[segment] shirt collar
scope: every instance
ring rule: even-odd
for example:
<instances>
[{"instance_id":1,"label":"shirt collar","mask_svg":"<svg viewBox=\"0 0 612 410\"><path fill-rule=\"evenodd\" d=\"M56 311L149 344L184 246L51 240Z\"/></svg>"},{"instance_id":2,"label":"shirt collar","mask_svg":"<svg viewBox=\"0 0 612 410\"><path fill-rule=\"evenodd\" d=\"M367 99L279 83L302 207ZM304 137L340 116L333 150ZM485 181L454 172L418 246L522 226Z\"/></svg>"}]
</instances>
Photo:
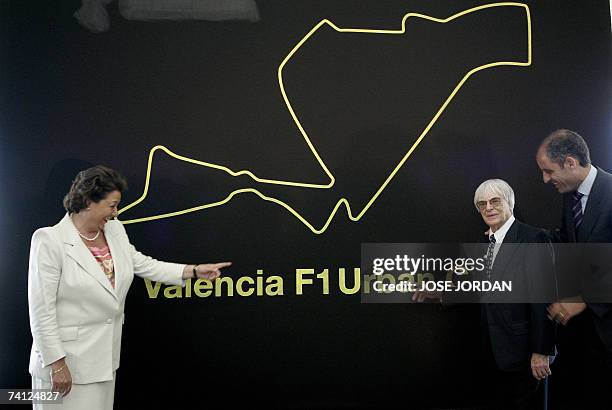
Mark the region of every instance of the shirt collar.
<instances>
[{"instance_id":1,"label":"shirt collar","mask_svg":"<svg viewBox=\"0 0 612 410\"><path fill-rule=\"evenodd\" d=\"M578 187L577 191L585 196L589 195L595 180L597 173L597 168L592 165L590 165L590 169L588 174L587 176Z\"/></svg>"},{"instance_id":2,"label":"shirt collar","mask_svg":"<svg viewBox=\"0 0 612 410\"><path fill-rule=\"evenodd\" d=\"M495 238L497 244L499 244L503 243L503 241L508 231L514 222L515 218L512 214L505 223L494 233L493 234ZM490 229L486 232L487 238L490 238L491 233L491 229Z\"/></svg>"}]
</instances>

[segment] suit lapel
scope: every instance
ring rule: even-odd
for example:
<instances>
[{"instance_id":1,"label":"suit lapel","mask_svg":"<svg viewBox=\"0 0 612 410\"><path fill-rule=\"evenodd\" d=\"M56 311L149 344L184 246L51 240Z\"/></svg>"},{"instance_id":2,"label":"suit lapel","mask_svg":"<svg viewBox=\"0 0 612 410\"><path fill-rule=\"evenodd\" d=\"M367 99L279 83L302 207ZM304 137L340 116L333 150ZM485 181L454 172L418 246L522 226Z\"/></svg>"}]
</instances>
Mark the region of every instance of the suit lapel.
<instances>
[{"instance_id":1,"label":"suit lapel","mask_svg":"<svg viewBox=\"0 0 612 410\"><path fill-rule=\"evenodd\" d=\"M507 264L511 261L513 256L517 249L517 245L505 246L508 244L515 244L521 242L521 240L518 235L519 223L516 219L506 234L494 261L492 272L492 276L499 276L500 272L505 272Z\"/></svg>"},{"instance_id":2,"label":"suit lapel","mask_svg":"<svg viewBox=\"0 0 612 410\"><path fill-rule=\"evenodd\" d=\"M104 228L105 235L113 261L115 280L115 293L117 293L122 279L121 275L125 270L122 265L123 260L124 262L123 254L121 251L114 232L110 229L107 229L109 223L107 223Z\"/></svg>"},{"instance_id":3,"label":"suit lapel","mask_svg":"<svg viewBox=\"0 0 612 410\"><path fill-rule=\"evenodd\" d=\"M563 210L564 208L563 216L565 220L565 225L567 237L567 241L571 243L575 243L577 241L575 228L572 210L573 202L571 194L563 194Z\"/></svg>"},{"instance_id":4,"label":"suit lapel","mask_svg":"<svg viewBox=\"0 0 612 410\"><path fill-rule=\"evenodd\" d=\"M91 276L97 281L117 300L117 296L106 276L90 251L80 238L77 231L67 213L58 226L68 256L72 258L78 264Z\"/></svg>"},{"instance_id":5,"label":"suit lapel","mask_svg":"<svg viewBox=\"0 0 612 410\"><path fill-rule=\"evenodd\" d=\"M602 208L601 204L603 201L605 193L604 191L605 187L601 173L602 171L598 169L598 172L588 197L586 209L584 210L583 221L578 230L577 239L578 242L586 242L596 224L596 223L602 212Z\"/></svg>"}]
</instances>

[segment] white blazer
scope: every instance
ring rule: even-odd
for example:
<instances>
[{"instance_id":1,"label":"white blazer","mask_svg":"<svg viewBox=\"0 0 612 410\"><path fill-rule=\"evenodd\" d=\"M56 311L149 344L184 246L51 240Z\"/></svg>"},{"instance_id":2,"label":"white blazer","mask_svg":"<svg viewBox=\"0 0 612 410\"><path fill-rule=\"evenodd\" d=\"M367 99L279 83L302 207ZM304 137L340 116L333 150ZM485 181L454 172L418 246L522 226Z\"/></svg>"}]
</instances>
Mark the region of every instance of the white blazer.
<instances>
[{"instance_id":1,"label":"white blazer","mask_svg":"<svg viewBox=\"0 0 612 410\"><path fill-rule=\"evenodd\" d=\"M122 224L116 220L108 221L103 228L113 259L115 275L115 290L92 254L81 239L71 219L67 214L56 226L38 229L32 237L29 263L28 292L30 323L33 340L29 368L30 374L44 380L50 380L50 369L48 365L65 356L74 384L84 384L112 380L114 371L119 367L120 350L125 300L134 275L173 285L183 285L182 274L185 265L158 261L138 252L130 242Z\"/></svg>"}]
</instances>

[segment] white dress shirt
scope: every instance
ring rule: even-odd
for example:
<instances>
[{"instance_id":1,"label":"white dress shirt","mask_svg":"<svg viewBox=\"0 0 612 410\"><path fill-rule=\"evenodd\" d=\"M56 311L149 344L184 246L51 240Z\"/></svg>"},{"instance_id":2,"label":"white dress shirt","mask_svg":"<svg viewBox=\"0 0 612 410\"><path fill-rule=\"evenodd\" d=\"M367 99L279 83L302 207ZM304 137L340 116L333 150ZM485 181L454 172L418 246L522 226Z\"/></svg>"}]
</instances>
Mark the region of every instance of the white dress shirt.
<instances>
[{"instance_id":1,"label":"white dress shirt","mask_svg":"<svg viewBox=\"0 0 612 410\"><path fill-rule=\"evenodd\" d=\"M495 243L491 265L493 266L496 256L501 246L508 231L514 222L515 218L512 214L505 223L496 231L493 234L495 238ZM486 233L486 234L489 239L492 232L490 228Z\"/></svg>"},{"instance_id":2,"label":"white dress shirt","mask_svg":"<svg viewBox=\"0 0 612 410\"><path fill-rule=\"evenodd\" d=\"M583 212L585 211L589 195L595 180L597 173L597 168L590 164L590 169L588 175L578 187L577 192L583 194L581 200L581 204Z\"/></svg>"}]
</instances>

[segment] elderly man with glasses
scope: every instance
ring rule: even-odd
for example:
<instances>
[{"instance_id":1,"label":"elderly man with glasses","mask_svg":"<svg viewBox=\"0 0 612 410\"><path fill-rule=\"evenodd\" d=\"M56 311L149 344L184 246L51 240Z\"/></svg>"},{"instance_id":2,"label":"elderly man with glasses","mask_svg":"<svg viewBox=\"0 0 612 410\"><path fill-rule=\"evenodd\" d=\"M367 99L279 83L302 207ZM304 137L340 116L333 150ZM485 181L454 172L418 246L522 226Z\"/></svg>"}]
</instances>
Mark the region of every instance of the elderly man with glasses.
<instances>
[{"instance_id":1,"label":"elderly man with glasses","mask_svg":"<svg viewBox=\"0 0 612 410\"><path fill-rule=\"evenodd\" d=\"M496 397L510 408L536 408L535 392L539 382L551 374L549 356L555 355L554 335L555 329L552 323L547 320L546 303L483 303L481 308L485 361L491 372L495 375ZM513 214L515 199L513 189L502 179L491 179L483 182L475 191L474 204L488 228L480 242L488 242L485 262L488 276L492 278L512 277L527 283L535 283L540 279L545 283L551 283L552 267L552 256L544 252L546 247L537 244L549 242L547 234L543 231L518 221ZM545 295L531 295L536 299Z\"/></svg>"},{"instance_id":2,"label":"elderly man with glasses","mask_svg":"<svg viewBox=\"0 0 612 410\"><path fill-rule=\"evenodd\" d=\"M483 182L475 191L474 204L488 228L478 241L483 243L479 250L484 253L485 271L480 273L490 280L501 280L511 278L518 291L509 298L512 302L489 295L480 298L483 348L483 371L486 376L485 383L490 383L490 388L482 388L484 401L491 409L528 409L543 408L536 395L540 381L545 381L551 373L549 358L555 354L555 324L547 319L547 300L555 297L552 249L546 232L518 221L513 214L515 198L512 188L502 179L491 179ZM453 291L443 295L427 292L416 292L412 299L422 301L426 298L442 297L445 303L459 300Z\"/></svg>"}]
</instances>

